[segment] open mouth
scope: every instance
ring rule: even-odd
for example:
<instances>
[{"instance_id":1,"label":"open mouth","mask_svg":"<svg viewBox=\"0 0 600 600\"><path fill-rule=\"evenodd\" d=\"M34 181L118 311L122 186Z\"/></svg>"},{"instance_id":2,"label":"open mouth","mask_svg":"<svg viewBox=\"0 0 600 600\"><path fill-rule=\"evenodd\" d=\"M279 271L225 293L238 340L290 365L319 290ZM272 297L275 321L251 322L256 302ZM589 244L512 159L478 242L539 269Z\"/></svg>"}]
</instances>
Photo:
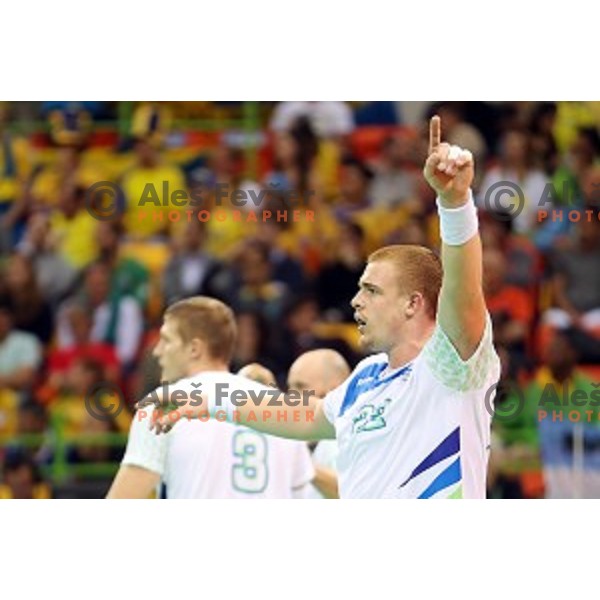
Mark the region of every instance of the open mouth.
<instances>
[{"instance_id":1,"label":"open mouth","mask_svg":"<svg viewBox=\"0 0 600 600\"><path fill-rule=\"evenodd\" d=\"M357 323L359 332L363 333L367 323L364 319L357 314L355 314L354 317L355 322Z\"/></svg>"}]
</instances>

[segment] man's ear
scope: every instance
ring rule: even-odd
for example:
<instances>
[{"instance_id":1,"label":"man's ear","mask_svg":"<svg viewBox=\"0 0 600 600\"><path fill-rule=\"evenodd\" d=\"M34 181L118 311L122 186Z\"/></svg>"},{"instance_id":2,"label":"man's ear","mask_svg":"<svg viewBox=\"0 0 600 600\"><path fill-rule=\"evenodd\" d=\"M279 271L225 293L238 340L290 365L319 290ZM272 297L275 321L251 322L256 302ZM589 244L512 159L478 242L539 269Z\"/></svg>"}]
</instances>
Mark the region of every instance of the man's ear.
<instances>
[{"instance_id":1,"label":"man's ear","mask_svg":"<svg viewBox=\"0 0 600 600\"><path fill-rule=\"evenodd\" d=\"M419 292L414 292L408 296L406 307L406 314L407 318L414 317L418 310L424 307L424 299L423 295Z\"/></svg>"},{"instance_id":2,"label":"man's ear","mask_svg":"<svg viewBox=\"0 0 600 600\"><path fill-rule=\"evenodd\" d=\"M194 360L199 360L205 355L206 351L206 344L199 338L193 338L189 345L190 357Z\"/></svg>"}]
</instances>

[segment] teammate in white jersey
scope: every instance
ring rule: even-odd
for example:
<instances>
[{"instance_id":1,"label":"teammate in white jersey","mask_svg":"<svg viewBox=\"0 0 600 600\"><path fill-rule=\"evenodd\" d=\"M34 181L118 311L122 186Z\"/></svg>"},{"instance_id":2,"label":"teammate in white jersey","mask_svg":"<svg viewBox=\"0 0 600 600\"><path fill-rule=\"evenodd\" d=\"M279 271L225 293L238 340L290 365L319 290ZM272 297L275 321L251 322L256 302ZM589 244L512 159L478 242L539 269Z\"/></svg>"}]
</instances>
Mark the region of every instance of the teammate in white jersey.
<instances>
[{"instance_id":1,"label":"teammate in white jersey","mask_svg":"<svg viewBox=\"0 0 600 600\"><path fill-rule=\"evenodd\" d=\"M182 419L167 436L156 437L148 427L153 417L152 407L138 410L133 419L126 451L119 471L108 494L108 498L146 498L160 482L165 484L167 498L198 498L283 499L304 497L314 476L310 454L304 443L271 436L234 424ZM227 371L236 337L235 321L231 310L219 301L207 298L192 298L176 303L167 309L160 334L160 340L154 352L161 365L163 381L176 381L184 376L193 384L202 382L195 389L204 393L215 393L215 385L229 384L230 389L263 390L264 386Z\"/></svg>"},{"instance_id":2,"label":"teammate in white jersey","mask_svg":"<svg viewBox=\"0 0 600 600\"><path fill-rule=\"evenodd\" d=\"M317 398L325 398L328 392L332 391L344 382L350 374L351 370L343 356L339 353L330 349L319 349L306 352L297 358L291 366L288 373L288 388L299 390L312 390ZM312 499L339 498L337 471L338 446L336 440L325 439L318 442L313 451L312 458L317 473L307 496Z\"/></svg>"},{"instance_id":3,"label":"teammate in white jersey","mask_svg":"<svg viewBox=\"0 0 600 600\"><path fill-rule=\"evenodd\" d=\"M494 386L500 376L500 363L492 344L491 322L486 310L482 287L482 256L476 211L471 192L474 170L471 152L441 142L441 122L436 116L430 122L430 149L423 173L436 193L442 241L441 262L431 250L416 246L390 246L373 252L359 281L359 291L352 301L363 347L377 353L361 362L347 380L320 402L316 397L303 405L299 421L256 418L256 407L244 406L228 414L258 430L299 439L326 439L336 437L339 446L338 471L341 498L484 498L490 439L491 408ZM205 405L192 409L197 415L216 412L216 399L208 394ZM171 424L166 416L154 423L156 433L168 431Z\"/></svg>"}]
</instances>

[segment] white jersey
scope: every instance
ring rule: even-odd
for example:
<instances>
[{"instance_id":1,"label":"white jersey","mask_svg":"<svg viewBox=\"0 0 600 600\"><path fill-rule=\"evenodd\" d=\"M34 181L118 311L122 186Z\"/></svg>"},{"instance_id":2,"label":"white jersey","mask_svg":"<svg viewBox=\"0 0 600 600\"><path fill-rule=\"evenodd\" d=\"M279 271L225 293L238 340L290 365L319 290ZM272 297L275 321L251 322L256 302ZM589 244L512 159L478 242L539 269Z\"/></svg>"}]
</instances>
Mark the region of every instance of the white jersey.
<instances>
[{"instance_id":1,"label":"white jersey","mask_svg":"<svg viewBox=\"0 0 600 600\"><path fill-rule=\"evenodd\" d=\"M487 315L484 335L476 352L467 362L463 361L446 335L438 324L422 351L412 362L398 369L389 369L386 354L378 354L361 361L347 381L325 397L324 406L326 417L335 427L339 450L337 463L341 498L485 498L487 464L489 455L492 401L500 372L500 362L493 347L491 322Z\"/></svg>"},{"instance_id":2,"label":"white jersey","mask_svg":"<svg viewBox=\"0 0 600 600\"><path fill-rule=\"evenodd\" d=\"M273 437L236 424L219 422L212 418L206 421L190 420L184 417L165 435L157 435L149 429L153 406L138 410L132 421L129 438L122 464L138 466L159 474L165 485L167 498L274 499L304 498L314 475L310 453L304 442ZM255 389L259 392L266 387L242 377L225 372L200 373L196 379L202 383L202 391L212 394L216 383L228 383L230 389ZM181 389L176 384L172 389Z\"/></svg>"},{"instance_id":3,"label":"white jersey","mask_svg":"<svg viewBox=\"0 0 600 600\"><path fill-rule=\"evenodd\" d=\"M312 457L313 463L314 465L324 467L333 471L337 471L337 466L338 448L336 440L325 439L318 442L313 452ZM324 497L314 485L311 485L307 493L307 499L324 499Z\"/></svg>"}]
</instances>

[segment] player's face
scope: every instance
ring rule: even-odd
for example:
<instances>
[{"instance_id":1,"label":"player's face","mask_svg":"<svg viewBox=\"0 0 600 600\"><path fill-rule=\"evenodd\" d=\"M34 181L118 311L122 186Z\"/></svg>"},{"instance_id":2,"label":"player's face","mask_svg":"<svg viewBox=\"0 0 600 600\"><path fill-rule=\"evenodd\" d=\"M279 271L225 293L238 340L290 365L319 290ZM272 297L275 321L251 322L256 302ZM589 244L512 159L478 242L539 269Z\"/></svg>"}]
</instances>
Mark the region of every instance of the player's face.
<instances>
[{"instance_id":1,"label":"player's face","mask_svg":"<svg viewBox=\"0 0 600 600\"><path fill-rule=\"evenodd\" d=\"M288 389L295 390L301 393L311 391L313 391L318 398L325 398L327 391L321 370L318 366L305 362L292 365L288 375Z\"/></svg>"},{"instance_id":2,"label":"player's face","mask_svg":"<svg viewBox=\"0 0 600 600\"><path fill-rule=\"evenodd\" d=\"M184 343L178 332L176 322L171 319L166 318L160 330L160 336L159 341L154 349L153 354L158 361L161 368L161 381L175 381L185 376L186 354L186 348Z\"/></svg>"},{"instance_id":3,"label":"player's face","mask_svg":"<svg viewBox=\"0 0 600 600\"><path fill-rule=\"evenodd\" d=\"M359 290L351 302L360 334L360 343L363 348L375 352L388 352L397 343L406 319L403 313L402 307L406 297L400 294L395 267L385 260L372 263L368 263L359 281Z\"/></svg>"}]
</instances>

